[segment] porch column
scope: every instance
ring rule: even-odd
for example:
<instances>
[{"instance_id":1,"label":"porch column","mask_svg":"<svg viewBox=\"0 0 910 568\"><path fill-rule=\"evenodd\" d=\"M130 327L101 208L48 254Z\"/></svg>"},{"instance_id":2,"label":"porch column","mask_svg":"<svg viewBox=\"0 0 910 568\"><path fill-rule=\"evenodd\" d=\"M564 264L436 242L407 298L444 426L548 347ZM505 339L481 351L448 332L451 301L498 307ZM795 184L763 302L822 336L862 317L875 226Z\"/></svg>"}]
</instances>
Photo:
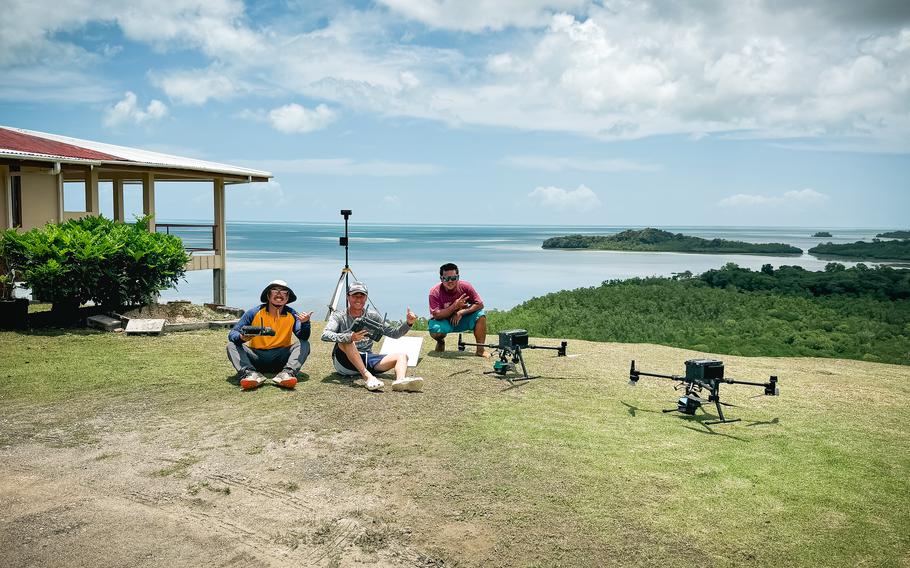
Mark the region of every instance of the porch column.
<instances>
[{"instance_id":1,"label":"porch column","mask_svg":"<svg viewBox=\"0 0 910 568\"><path fill-rule=\"evenodd\" d=\"M11 201L11 194L9 171L9 167L5 165L0 165L0 230L4 230L12 226Z\"/></svg>"},{"instance_id":2,"label":"porch column","mask_svg":"<svg viewBox=\"0 0 910 568\"><path fill-rule=\"evenodd\" d=\"M223 178L215 178L213 182L214 208L214 226L213 245L215 257L220 257L220 263L215 263L221 267L213 269L213 300L215 304L226 304L226 239L225 208L225 186Z\"/></svg>"},{"instance_id":3,"label":"porch column","mask_svg":"<svg viewBox=\"0 0 910 568\"><path fill-rule=\"evenodd\" d=\"M143 172L141 176L143 196L143 214L152 216L149 222L149 232L155 232L155 197L154 176L154 172Z\"/></svg>"},{"instance_id":4,"label":"porch column","mask_svg":"<svg viewBox=\"0 0 910 568\"><path fill-rule=\"evenodd\" d=\"M113 190L113 217L115 221L123 222L125 221L124 206L124 182L123 178L115 177L112 182Z\"/></svg>"},{"instance_id":5,"label":"porch column","mask_svg":"<svg viewBox=\"0 0 910 568\"><path fill-rule=\"evenodd\" d=\"M98 171L92 166L88 166L85 173L85 210L88 215L100 215L100 203L98 183Z\"/></svg>"}]
</instances>

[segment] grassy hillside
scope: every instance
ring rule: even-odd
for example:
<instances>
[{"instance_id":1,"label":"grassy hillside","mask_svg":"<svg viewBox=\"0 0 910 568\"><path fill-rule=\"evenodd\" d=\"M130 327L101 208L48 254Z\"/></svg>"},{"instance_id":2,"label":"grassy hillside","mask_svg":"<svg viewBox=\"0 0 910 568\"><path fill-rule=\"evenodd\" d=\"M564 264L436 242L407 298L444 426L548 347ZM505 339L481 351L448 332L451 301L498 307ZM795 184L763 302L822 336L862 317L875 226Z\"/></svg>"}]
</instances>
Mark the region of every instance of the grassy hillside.
<instances>
[{"instance_id":1,"label":"grassy hillside","mask_svg":"<svg viewBox=\"0 0 910 568\"><path fill-rule=\"evenodd\" d=\"M718 239L706 239L650 228L639 230L626 230L611 236L573 235L547 238L543 244L543 249L588 249L603 250L672 252L729 254L736 253L759 254L800 254L802 249L781 243L750 243Z\"/></svg>"},{"instance_id":2,"label":"grassy hillside","mask_svg":"<svg viewBox=\"0 0 910 568\"><path fill-rule=\"evenodd\" d=\"M910 550L910 416L910 367L832 359L722 357L731 376L764 380L772 373L780 377L781 397L753 397L758 389L728 387L723 394L741 423L707 427L704 415L661 414L677 397L670 382L643 379L636 388L626 385L629 360L653 372L680 373L685 359L713 353L656 346L570 341L567 359L545 352L527 352L529 368L543 377L516 388L483 373L491 362L457 352L431 353L429 337L417 372L428 380L424 394L373 393L332 373L328 345L317 341L296 392L271 387L240 393L224 354L224 332L208 331L150 337L87 333L0 334L0 453L1 548L8 565L50 565L451 566L904 566ZM533 342L550 344L537 330Z\"/></svg>"}]
</instances>

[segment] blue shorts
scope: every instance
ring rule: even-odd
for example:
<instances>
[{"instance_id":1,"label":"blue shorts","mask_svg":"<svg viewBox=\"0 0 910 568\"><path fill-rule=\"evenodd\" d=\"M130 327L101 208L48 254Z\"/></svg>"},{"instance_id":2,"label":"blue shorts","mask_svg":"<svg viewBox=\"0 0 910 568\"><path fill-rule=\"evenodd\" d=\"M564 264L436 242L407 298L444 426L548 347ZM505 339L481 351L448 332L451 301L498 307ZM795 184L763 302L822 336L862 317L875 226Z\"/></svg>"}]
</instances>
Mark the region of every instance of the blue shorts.
<instances>
[{"instance_id":1,"label":"blue shorts","mask_svg":"<svg viewBox=\"0 0 910 568\"><path fill-rule=\"evenodd\" d=\"M350 375L359 375L359 373L344 352L335 345L332 353L335 370L341 374ZM368 371L373 372L376 365L386 356L378 354L375 354L371 352L359 352L360 357Z\"/></svg>"},{"instance_id":2,"label":"blue shorts","mask_svg":"<svg viewBox=\"0 0 910 568\"><path fill-rule=\"evenodd\" d=\"M453 327L448 319L430 319L428 322L428 331L432 333L441 333L446 334L454 332L460 332L473 330L477 320L485 315L482 309L476 312L463 316L457 325Z\"/></svg>"}]
</instances>

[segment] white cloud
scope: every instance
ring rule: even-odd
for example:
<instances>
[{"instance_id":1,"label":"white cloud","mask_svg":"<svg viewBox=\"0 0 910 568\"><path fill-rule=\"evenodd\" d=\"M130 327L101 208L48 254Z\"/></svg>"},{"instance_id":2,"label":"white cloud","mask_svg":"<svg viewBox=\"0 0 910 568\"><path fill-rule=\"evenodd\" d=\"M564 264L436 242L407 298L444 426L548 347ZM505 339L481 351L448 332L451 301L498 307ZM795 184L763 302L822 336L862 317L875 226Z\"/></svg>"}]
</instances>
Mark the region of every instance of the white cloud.
<instances>
[{"instance_id":1,"label":"white cloud","mask_svg":"<svg viewBox=\"0 0 910 568\"><path fill-rule=\"evenodd\" d=\"M319 159L265 160L256 162L248 165L255 168L278 173L286 173L339 176L404 177L432 175L440 173L444 170L437 165L429 164L398 162L391 162L379 160L359 161L348 158L323 158Z\"/></svg>"},{"instance_id":2,"label":"white cloud","mask_svg":"<svg viewBox=\"0 0 910 568\"><path fill-rule=\"evenodd\" d=\"M27 101L31 103L53 103L62 102L95 104L108 102L121 94L106 84L99 83L98 78L69 69L50 69L38 67L17 68L0 68L0 100L11 102Z\"/></svg>"},{"instance_id":3,"label":"white cloud","mask_svg":"<svg viewBox=\"0 0 910 568\"><path fill-rule=\"evenodd\" d=\"M139 107L136 95L132 91L127 91L123 100L119 101L114 105L106 110L103 121L106 127L114 127L128 123L139 124L143 124L160 120L168 114L167 106L159 100L153 99L144 110Z\"/></svg>"},{"instance_id":4,"label":"white cloud","mask_svg":"<svg viewBox=\"0 0 910 568\"><path fill-rule=\"evenodd\" d=\"M310 109L295 103L272 109L268 114L269 121L274 129L287 133L305 133L323 129L337 118L337 113L324 104L320 104L314 109Z\"/></svg>"},{"instance_id":5,"label":"white cloud","mask_svg":"<svg viewBox=\"0 0 910 568\"><path fill-rule=\"evenodd\" d=\"M239 206L239 211L262 210L270 210L277 211L286 206L291 205L291 199L285 193L280 183L273 179L267 182L240 184L230 191L229 201L232 205Z\"/></svg>"},{"instance_id":6,"label":"white cloud","mask_svg":"<svg viewBox=\"0 0 910 568\"><path fill-rule=\"evenodd\" d=\"M183 104L194 105L202 105L211 100L224 100L236 95L240 89L233 79L224 73L214 69L207 70L192 70L163 73L151 73L150 78L153 84L159 87L172 99Z\"/></svg>"},{"instance_id":7,"label":"white cloud","mask_svg":"<svg viewBox=\"0 0 910 568\"><path fill-rule=\"evenodd\" d=\"M553 186L545 187L538 187L528 194L529 198L546 208L553 208L560 211L572 210L577 211L588 211L601 206L601 201L593 191L584 185L580 185L576 190L568 190Z\"/></svg>"},{"instance_id":8,"label":"white cloud","mask_svg":"<svg viewBox=\"0 0 910 568\"><path fill-rule=\"evenodd\" d=\"M545 25L553 12L584 8L588 0L379 0L379 2L399 14L433 28L478 32L485 30L500 30L508 26L523 27Z\"/></svg>"},{"instance_id":9,"label":"white cloud","mask_svg":"<svg viewBox=\"0 0 910 568\"><path fill-rule=\"evenodd\" d=\"M396 206L400 205L401 201L398 195L385 195L383 199L384 204L391 206Z\"/></svg>"},{"instance_id":10,"label":"white cloud","mask_svg":"<svg viewBox=\"0 0 910 568\"><path fill-rule=\"evenodd\" d=\"M741 207L790 205L820 203L828 199L827 195L814 190L810 188L799 190L794 190L788 191L781 195L737 194L721 199L717 204L722 207Z\"/></svg>"},{"instance_id":11,"label":"white cloud","mask_svg":"<svg viewBox=\"0 0 910 568\"><path fill-rule=\"evenodd\" d=\"M619 159L592 159L531 155L524 156L506 156L501 162L506 165L518 168L551 171L560 171L573 170L595 172L605 172L609 173L633 171L638 172L647 172L660 170L660 166L649 164L642 164L634 161Z\"/></svg>"},{"instance_id":12,"label":"white cloud","mask_svg":"<svg viewBox=\"0 0 910 568\"><path fill-rule=\"evenodd\" d=\"M329 7L326 22L301 26L295 12L256 26L239 0L194 0L118 2L114 0L15 0L4 15L11 23L0 37L0 70L38 68L49 77L66 68L83 88L60 95L86 98L100 62L118 51L105 45L93 50L68 38L92 22L118 26L127 40L144 43L159 51L187 51L206 62L189 69L155 69L149 75L176 103L196 104L250 93L319 99L357 111L439 120L454 125L479 125L580 134L612 140L671 134L703 136L736 131L769 138L870 141L872 146L910 150L910 38L906 2L878 2L861 8L816 0L791 4L767 0L739 3L683 1L591 2L580 0L381 0L382 8ZM29 90L0 82L0 100L29 100ZM426 27L475 32L469 43L426 32Z\"/></svg>"}]
</instances>

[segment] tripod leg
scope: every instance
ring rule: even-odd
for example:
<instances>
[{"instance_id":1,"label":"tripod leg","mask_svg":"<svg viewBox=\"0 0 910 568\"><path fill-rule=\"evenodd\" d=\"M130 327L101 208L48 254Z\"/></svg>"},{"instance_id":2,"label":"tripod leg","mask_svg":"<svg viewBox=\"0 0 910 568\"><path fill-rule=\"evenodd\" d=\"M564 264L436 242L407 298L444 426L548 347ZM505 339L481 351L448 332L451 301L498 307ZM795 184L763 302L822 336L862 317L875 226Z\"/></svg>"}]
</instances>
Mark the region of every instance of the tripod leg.
<instances>
[{"instance_id":1,"label":"tripod leg","mask_svg":"<svg viewBox=\"0 0 910 568\"><path fill-rule=\"evenodd\" d=\"M348 271L343 270L336 285L332 298L328 306L328 310L324 319L327 321L333 312L337 310L338 303L342 294L347 288L347 283Z\"/></svg>"}]
</instances>

